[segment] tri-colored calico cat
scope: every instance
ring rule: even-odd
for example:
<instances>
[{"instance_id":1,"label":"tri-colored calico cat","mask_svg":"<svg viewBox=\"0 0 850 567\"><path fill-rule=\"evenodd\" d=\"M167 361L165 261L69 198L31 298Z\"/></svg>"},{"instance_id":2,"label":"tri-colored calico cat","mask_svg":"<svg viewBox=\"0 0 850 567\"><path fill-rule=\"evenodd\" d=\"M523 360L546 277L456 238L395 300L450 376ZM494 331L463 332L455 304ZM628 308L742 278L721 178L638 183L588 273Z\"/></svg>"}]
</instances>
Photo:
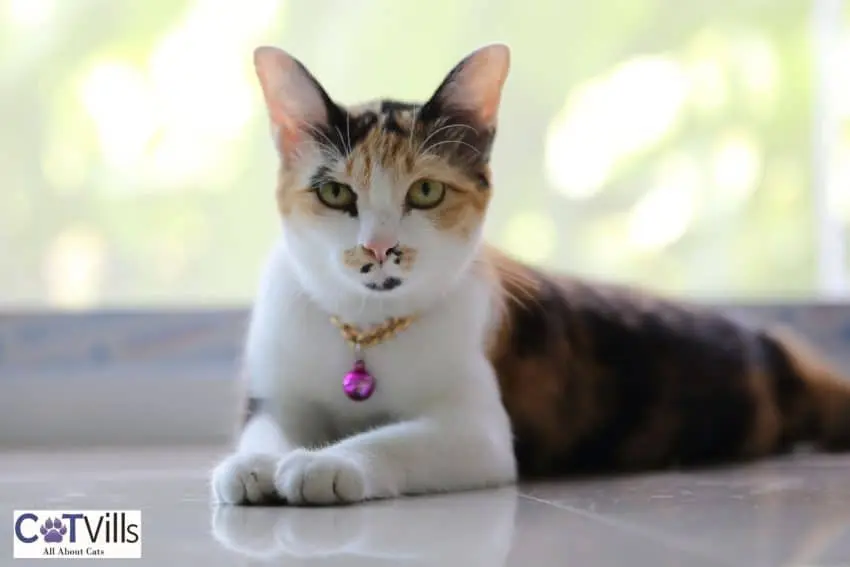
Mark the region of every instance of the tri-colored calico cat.
<instances>
[{"instance_id":1,"label":"tri-colored calico cat","mask_svg":"<svg viewBox=\"0 0 850 567\"><path fill-rule=\"evenodd\" d=\"M802 348L776 332L745 329L721 315L614 286L601 286L541 272L482 244L482 224L494 189L489 164L501 94L509 69L509 48L494 43L463 58L424 104L382 100L348 108L334 101L300 62L278 48L260 47L253 54L280 161L276 197L282 230L268 261L253 310L245 351L246 415L236 451L217 466L212 475L213 498L222 503L334 504L440 491L453 491L512 483L520 476L565 474L578 471L626 471L757 458L809 440L828 450L850 450L850 384Z\"/></svg>"}]
</instances>

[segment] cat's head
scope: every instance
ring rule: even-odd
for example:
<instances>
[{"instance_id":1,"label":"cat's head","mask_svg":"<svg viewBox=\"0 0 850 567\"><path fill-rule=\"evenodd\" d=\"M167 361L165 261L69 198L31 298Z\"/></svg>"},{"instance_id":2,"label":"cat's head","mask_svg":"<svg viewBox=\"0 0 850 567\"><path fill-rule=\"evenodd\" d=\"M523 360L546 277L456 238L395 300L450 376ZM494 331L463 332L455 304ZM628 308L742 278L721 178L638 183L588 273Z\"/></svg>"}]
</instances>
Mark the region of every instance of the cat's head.
<instances>
[{"instance_id":1,"label":"cat's head","mask_svg":"<svg viewBox=\"0 0 850 567\"><path fill-rule=\"evenodd\" d=\"M300 275L312 290L390 298L435 291L447 286L468 265L480 243L482 227L491 192L489 158L495 134L500 95L509 70L509 49L498 43L474 51L451 70L427 102L415 103L381 100L346 108L333 100L301 62L274 46L257 48L253 59L272 125L273 138L280 158L277 203L289 252Z\"/></svg>"}]
</instances>

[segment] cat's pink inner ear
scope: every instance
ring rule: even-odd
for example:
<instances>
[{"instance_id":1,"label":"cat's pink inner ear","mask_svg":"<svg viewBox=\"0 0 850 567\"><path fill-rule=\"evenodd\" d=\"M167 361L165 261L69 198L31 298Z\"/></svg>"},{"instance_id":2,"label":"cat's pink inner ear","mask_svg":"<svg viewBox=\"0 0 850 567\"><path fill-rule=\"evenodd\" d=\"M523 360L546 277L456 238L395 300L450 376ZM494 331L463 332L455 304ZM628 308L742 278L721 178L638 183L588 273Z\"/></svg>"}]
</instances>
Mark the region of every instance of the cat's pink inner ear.
<instances>
[{"instance_id":1,"label":"cat's pink inner ear","mask_svg":"<svg viewBox=\"0 0 850 567\"><path fill-rule=\"evenodd\" d=\"M510 50L505 44L493 44L481 48L470 54L455 67L438 93L441 102L450 106L464 109L473 113L479 123L485 126L495 126L503 87L508 75L510 64Z\"/></svg>"},{"instance_id":2,"label":"cat's pink inner ear","mask_svg":"<svg viewBox=\"0 0 850 567\"><path fill-rule=\"evenodd\" d=\"M308 137L309 128L326 124L328 120L328 112L324 94L317 82L297 60L279 48L271 47L259 47L254 52L254 64L271 121L276 126L279 133L279 143L281 151L285 153L292 152Z\"/></svg>"}]
</instances>

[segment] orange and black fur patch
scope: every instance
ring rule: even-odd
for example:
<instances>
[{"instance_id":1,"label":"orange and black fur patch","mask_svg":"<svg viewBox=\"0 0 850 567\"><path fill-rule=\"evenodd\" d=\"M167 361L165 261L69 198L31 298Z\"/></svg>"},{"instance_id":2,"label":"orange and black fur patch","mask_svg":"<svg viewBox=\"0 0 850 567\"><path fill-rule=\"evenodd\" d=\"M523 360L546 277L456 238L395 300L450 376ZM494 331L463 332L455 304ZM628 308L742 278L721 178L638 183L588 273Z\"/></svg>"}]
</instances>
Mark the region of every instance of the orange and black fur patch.
<instances>
[{"instance_id":1,"label":"orange and black fur patch","mask_svg":"<svg viewBox=\"0 0 850 567\"><path fill-rule=\"evenodd\" d=\"M675 465L687 466L756 458L785 450L798 441L812 441L829 450L850 450L850 381L844 380L790 339L778 333L748 329L718 313L648 296L623 287L593 285L564 277L553 276L514 261L490 249L487 253L504 290L504 321L491 353L515 435L515 449L522 475L649 469Z\"/></svg>"}]
</instances>

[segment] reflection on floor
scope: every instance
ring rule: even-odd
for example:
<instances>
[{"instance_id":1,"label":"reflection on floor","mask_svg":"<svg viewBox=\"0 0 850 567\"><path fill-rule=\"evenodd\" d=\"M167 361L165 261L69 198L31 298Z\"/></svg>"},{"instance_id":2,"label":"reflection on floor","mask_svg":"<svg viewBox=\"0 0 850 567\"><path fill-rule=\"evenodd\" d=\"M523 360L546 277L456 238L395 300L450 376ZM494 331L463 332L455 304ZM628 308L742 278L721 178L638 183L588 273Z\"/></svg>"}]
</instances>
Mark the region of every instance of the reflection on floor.
<instances>
[{"instance_id":1,"label":"reflection on floor","mask_svg":"<svg viewBox=\"0 0 850 567\"><path fill-rule=\"evenodd\" d=\"M207 499L206 472L221 452L213 450L154 450L0 454L0 499L8 519L13 509L142 509L143 518L143 558L138 565L252 565L256 564L328 566L428 565L441 566L674 566L850 566L850 457L799 455L742 467L692 473L669 473L625 478L532 484L498 490L380 502L357 507L316 509L211 507ZM0 565L13 564L10 538L0 538Z\"/></svg>"}]
</instances>

